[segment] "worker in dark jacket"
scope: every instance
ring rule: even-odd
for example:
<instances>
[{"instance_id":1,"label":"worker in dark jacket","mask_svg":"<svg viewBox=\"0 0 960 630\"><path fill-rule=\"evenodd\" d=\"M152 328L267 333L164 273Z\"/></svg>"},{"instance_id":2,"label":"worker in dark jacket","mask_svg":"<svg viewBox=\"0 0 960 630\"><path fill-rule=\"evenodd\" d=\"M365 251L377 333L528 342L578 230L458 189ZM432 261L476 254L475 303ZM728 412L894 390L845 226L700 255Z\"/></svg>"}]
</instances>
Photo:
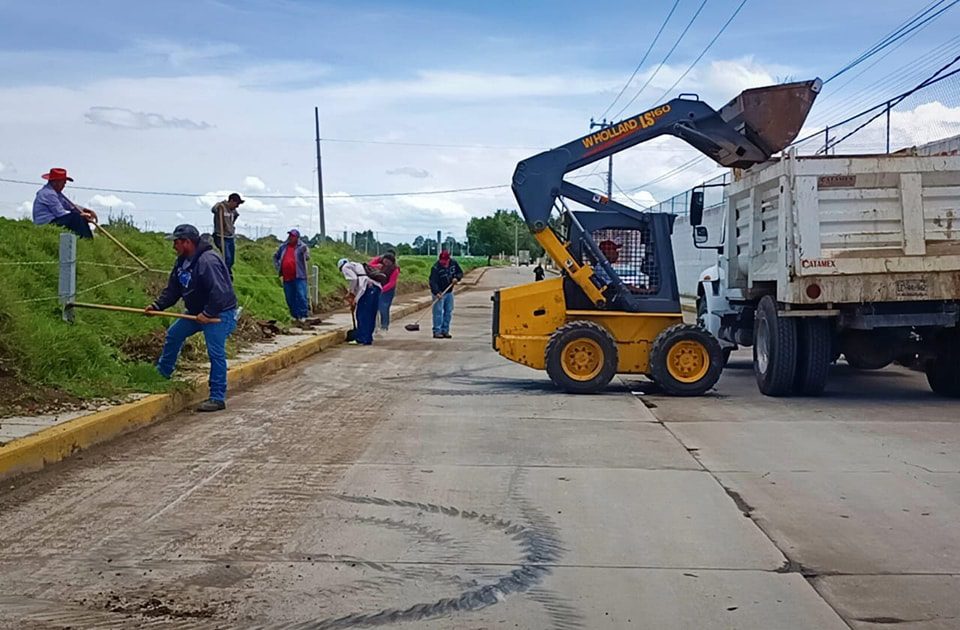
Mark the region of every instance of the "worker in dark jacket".
<instances>
[{"instance_id":1,"label":"worker in dark jacket","mask_svg":"<svg viewBox=\"0 0 960 630\"><path fill-rule=\"evenodd\" d=\"M282 279L285 297L291 316L302 324L309 314L309 305L307 264L310 259L309 247L301 239L298 229L293 229L288 232L288 238L278 249L273 258L275 269Z\"/></svg>"},{"instance_id":2,"label":"worker in dark jacket","mask_svg":"<svg viewBox=\"0 0 960 630\"><path fill-rule=\"evenodd\" d=\"M453 286L463 278L463 271L457 262L452 258L448 249L440 252L438 260L432 268L429 279L430 288L434 297L433 308L433 338L452 338L449 332L454 304Z\"/></svg>"},{"instance_id":3,"label":"worker in dark jacket","mask_svg":"<svg viewBox=\"0 0 960 630\"><path fill-rule=\"evenodd\" d=\"M173 306L178 300L183 299L187 314L196 315L196 320L179 319L168 329L162 353L157 364L158 372L169 379L173 372L180 352L186 340L197 332L203 332L210 362L209 399L199 406L198 411L209 412L224 409L227 385L226 339L236 327L237 301L228 269L224 261L208 242L202 241L196 227L186 224L177 226L169 237L178 255L165 290L145 311L161 311Z\"/></svg>"}]
</instances>

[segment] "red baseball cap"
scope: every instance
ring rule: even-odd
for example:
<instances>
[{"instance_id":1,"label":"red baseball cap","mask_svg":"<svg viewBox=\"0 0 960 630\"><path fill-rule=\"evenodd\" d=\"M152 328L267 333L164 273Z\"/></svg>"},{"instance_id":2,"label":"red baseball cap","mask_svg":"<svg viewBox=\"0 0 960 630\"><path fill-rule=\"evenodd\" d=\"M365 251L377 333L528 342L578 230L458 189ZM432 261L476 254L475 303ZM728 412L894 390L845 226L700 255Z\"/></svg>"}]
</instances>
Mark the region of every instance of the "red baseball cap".
<instances>
[{"instance_id":1,"label":"red baseball cap","mask_svg":"<svg viewBox=\"0 0 960 630\"><path fill-rule=\"evenodd\" d=\"M49 172L42 175L42 179L53 181L57 181L64 180L74 182L73 178L69 177L67 173L66 169L60 168L51 168Z\"/></svg>"}]
</instances>

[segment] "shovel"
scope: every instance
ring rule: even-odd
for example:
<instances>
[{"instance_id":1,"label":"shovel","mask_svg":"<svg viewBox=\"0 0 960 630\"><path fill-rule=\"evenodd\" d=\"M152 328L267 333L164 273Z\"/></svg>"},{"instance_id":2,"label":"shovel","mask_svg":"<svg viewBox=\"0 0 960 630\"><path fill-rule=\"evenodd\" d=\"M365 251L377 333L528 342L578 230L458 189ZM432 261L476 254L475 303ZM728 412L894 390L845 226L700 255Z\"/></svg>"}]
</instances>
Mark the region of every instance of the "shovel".
<instances>
[{"instance_id":1,"label":"shovel","mask_svg":"<svg viewBox=\"0 0 960 630\"><path fill-rule=\"evenodd\" d=\"M429 310L429 308L425 310L415 322L404 326L405 330L412 332L416 332L420 330L420 322ZM438 296L433 299L430 306L431 307L449 291L451 290L456 283L453 282Z\"/></svg>"},{"instance_id":2,"label":"shovel","mask_svg":"<svg viewBox=\"0 0 960 630\"><path fill-rule=\"evenodd\" d=\"M356 340L357 328L355 312L355 306L351 304L351 315L353 324L353 328L346 332L345 340L348 342L354 341Z\"/></svg>"}]
</instances>

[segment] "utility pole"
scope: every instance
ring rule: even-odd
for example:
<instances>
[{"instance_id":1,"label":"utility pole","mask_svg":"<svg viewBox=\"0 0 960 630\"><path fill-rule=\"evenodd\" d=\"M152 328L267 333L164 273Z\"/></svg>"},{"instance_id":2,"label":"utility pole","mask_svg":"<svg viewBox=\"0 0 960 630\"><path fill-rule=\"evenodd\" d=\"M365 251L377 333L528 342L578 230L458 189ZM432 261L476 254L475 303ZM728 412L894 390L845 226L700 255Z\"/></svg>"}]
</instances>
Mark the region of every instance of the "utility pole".
<instances>
[{"instance_id":1,"label":"utility pole","mask_svg":"<svg viewBox=\"0 0 960 630\"><path fill-rule=\"evenodd\" d=\"M318 107L315 107L315 126L316 148L318 191L319 225L321 243L325 243L326 238L325 223L325 218L321 161L320 128Z\"/></svg>"},{"instance_id":2,"label":"utility pole","mask_svg":"<svg viewBox=\"0 0 960 630\"><path fill-rule=\"evenodd\" d=\"M519 224L515 222L515 253L516 263L519 267L519 255L518 244Z\"/></svg>"},{"instance_id":3,"label":"utility pole","mask_svg":"<svg viewBox=\"0 0 960 630\"><path fill-rule=\"evenodd\" d=\"M608 158L607 187L607 196L610 200L613 198L612 193L613 181L612 177L613 163L612 153ZM595 122L593 118L590 119L590 129L599 128L604 129L612 127L612 121L608 122L605 117L601 122Z\"/></svg>"}]
</instances>

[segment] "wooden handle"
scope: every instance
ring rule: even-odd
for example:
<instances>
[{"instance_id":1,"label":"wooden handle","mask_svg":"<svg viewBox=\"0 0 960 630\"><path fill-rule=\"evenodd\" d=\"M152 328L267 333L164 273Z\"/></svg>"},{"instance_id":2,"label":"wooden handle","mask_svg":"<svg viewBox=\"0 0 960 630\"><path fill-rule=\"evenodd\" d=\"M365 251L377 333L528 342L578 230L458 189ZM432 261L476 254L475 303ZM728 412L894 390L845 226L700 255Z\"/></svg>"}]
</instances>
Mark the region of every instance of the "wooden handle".
<instances>
[{"instance_id":1,"label":"wooden handle","mask_svg":"<svg viewBox=\"0 0 960 630\"><path fill-rule=\"evenodd\" d=\"M68 307L124 312L157 317L169 317L197 321L197 316L185 314L160 311L147 311L137 308L109 305L86 303L68 303ZM210 323L219 323L222 321L218 318L210 320Z\"/></svg>"},{"instance_id":2,"label":"wooden handle","mask_svg":"<svg viewBox=\"0 0 960 630\"><path fill-rule=\"evenodd\" d=\"M146 270L150 269L149 265L137 256L117 239L108 232L103 226L98 223L95 223L100 231L137 262L142 267Z\"/></svg>"}]
</instances>

